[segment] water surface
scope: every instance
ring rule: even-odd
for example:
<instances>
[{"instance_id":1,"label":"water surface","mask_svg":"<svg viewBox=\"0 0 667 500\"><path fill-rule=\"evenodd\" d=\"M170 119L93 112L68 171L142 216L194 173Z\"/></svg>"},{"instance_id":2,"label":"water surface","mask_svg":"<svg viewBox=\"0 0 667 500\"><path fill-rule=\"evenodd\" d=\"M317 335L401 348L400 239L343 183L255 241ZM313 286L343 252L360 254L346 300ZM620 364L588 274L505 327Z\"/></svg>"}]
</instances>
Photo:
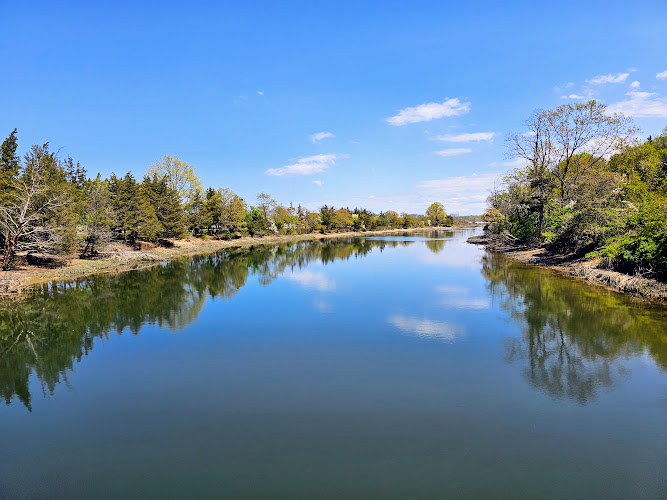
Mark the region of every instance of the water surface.
<instances>
[{"instance_id":1,"label":"water surface","mask_svg":"<svg viewBox=\"0 0 667 500\"><path fill-rule=\"evenodd\" d=\"M0 497L170 496L427 498L449 496L614 497L657 498L667 492L667 315L664 311L544 270L519 264L464 242L475 230L395 235L232 250L209 256L170 262L151 269L44 286L25 301L0 303L0 414Z\"/></svg>"}]
</instances>

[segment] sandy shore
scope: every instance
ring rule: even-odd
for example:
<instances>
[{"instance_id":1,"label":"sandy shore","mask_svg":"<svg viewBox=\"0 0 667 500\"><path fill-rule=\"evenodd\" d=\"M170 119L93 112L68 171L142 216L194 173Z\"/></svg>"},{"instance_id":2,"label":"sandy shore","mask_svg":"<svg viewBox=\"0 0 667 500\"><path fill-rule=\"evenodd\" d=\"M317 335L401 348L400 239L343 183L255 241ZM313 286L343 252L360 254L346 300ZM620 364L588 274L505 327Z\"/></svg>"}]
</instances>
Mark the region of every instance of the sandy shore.
<instances>
[{"instance_id":1,"label":"sandy shore","mask_svg":"<svg viewBox=\"0 0 667 500\"><path fill-rule=\"evenodd\" d=\"M501 235L484 235L468 238L469 243L484 245L487 249L504 254L520 262L545 267L556 270L567 275L582 279L603 287L645 299L662 303L667 303L667 283L642 276L634 276L599 267L602 262L598 259L573 258L573 256L553 254L542 248L532 248L524 246L508 237Z\"/></svg>"},{"instance_id":2,"label":"sandy shore","mask_svg":"<svg viewBox=\"0 0 667 500\"><path fill-rule=\"evenodd\" d=\"M315 233L296 235L274 235L262 237L244 237L233 240L223 240L191 238L173 241L174 248L159 247L143 251L135 251L124 245L117 243L112 244L102 252L100 258L92 260L84 260L73 257L66 260L66 266L54 269L25 265L20 265L18 269L10 271L0 271L0 296L15 296L38 284L53 281L69 280L102 273L117 273L151 266L169 260L212 253L223 249L248 247L258 245L277 245L302 241L310 241L351 237L372 236L400 232L419 232L435 230L454 229L458 227L431 227L423 228L395 229L363 232Z\"/></svg>"}]
</instances>

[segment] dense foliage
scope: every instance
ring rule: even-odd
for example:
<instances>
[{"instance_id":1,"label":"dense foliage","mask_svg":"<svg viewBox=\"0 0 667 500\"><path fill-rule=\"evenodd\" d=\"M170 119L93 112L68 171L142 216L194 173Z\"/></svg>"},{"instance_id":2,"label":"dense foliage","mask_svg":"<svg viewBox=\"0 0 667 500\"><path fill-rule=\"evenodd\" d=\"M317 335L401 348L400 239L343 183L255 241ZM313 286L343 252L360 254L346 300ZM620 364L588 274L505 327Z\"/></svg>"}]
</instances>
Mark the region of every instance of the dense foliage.
<instances>
[{"instance_id":1,"label":"dense foliage","mask_svg":"<svg viewBox=\"0 0 667 500\"><path fill-rule=\"evenodd\" d=\"M505 231L529 243L545 245L557 252L601 257L607 266L633 274L641 273L664 279L667 275L667 129L658 137L641 141L632 138L637 132L622 115L609 115L604 105L591 101L585 104L565 105L550 111L536 111L527 122L528 131L508 138L511 156L525 160L525 166L517 169L505 178L503 186L490 194L488 211L483 215L489 231L499 233Z\"/></svg>"},{"instance_id":2,"label":"dense foliage","mask_svg":"<svg viewBox=\"0 0 667 500\"><path fill-rule=\"evenodd\" d=\"M447 215L441 203L433 203L423 216L389 211L376 214L362 208L337 208L325 205L317 212L312 212L301 206L282 206L266 193L258 193L255 205L250 205L228 188L204 190L192 166L176 157L166 156L152 165L140 181L130 171L123 176L111 175L108 179L88 177L86 170L71 158L61 159L49 149L49 144L33 146L22 160L17 153L18 141L15 129L0 146L0 268L11 269L17 251L22 250L67 254L78 253L85 258L95 257L106 243L116 240L140 247L139 242L163 242L167 238L200 237L233 238L248 234L256 237L274 233L282 234L342 231L355 231L445 225L452 225L452 217Z\"/></svg>"}]
</instances>

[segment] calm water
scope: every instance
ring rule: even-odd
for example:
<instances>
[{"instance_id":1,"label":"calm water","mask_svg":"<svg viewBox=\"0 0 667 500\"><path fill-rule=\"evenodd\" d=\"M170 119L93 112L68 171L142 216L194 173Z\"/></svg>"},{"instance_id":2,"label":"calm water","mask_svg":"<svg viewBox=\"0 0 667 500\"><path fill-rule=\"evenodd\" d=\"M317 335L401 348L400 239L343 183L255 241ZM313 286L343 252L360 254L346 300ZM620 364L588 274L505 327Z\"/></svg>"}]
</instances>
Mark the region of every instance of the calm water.
<instances>
[{"instance_id":1,"label":"calm water","mask_svg":"<svg viewBox=\"0 0 667 500\"><path fill-rule=\"evenodd\" d=\"M0 416L0 497L197 496L312 498L424 498L452 496L664 498L667 487L667 313L537 268L520 265L464 242L473 230L366 238L239 250L167 263L157 268L42 288L25 302L0 304Z\"/></svg>"}]
</instances>

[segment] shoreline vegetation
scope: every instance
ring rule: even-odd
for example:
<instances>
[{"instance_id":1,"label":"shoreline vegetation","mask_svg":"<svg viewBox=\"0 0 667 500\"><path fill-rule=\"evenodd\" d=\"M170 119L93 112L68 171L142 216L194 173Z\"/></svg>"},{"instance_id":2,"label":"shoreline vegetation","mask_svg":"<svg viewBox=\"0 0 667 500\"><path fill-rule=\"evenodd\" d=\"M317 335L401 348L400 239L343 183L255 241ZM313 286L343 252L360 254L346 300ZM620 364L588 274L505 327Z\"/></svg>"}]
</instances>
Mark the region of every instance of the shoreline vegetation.
<instances>
[{"instance_id":1,"label":"shoreline vegetation","mask_svg":"<svg viewBox=\"0 0 667 500\"><path fill-rule=\"evenodd\" d=\"M158 265L163 262L213 253L221 250L268 245L280 245L306 241L358 237L369 237L386 234L461 229L479 226L464 225L421 227L403 229L394 228L361 232L357 231L346 231L334 233L278 234L260 237L246 236L232 240L215 239L187 238L180 240L169 240L168 246L154 246L140 250L135 250L130 246L118 243L111 243L93 259L82 259L72 255L62 259L59 267L44 267L44 265L31 265L26 262L24 254L17 257L20 264L17 269L0 272L0 299L10 297L19 297L34 286L54 281L65 281L79 279L98 274L115 274Z\"/></svg>"},{"instance_id":2,"label":"shoreline vegetation","mask_svg":"<svg viewBox=\"0 0 667 500\"><path fill-rule=\"evenodd\" d=\"M632 275L606 268L603 259L579 257L575 255L565 255L552 252L546 248L530 246L506 233L502 234L494 234L486 232L482 235L468 238L468 243L484 246L488 250L505 255L518 262L554 270L569 277L582 279L594 285L629 295L641 300L663 305L667 304L667 283L640 275Z\"/></svg>"},{"instance_id":3,"label":"shoreline vegetation","mask_svg":"<svg viewBox=\"0 0 667 500\"><path fill-rule=\"evenodd\" d=\"M488 208L481 218L486 222L485 236L471 240L521 261L551 267L622 292L664 302L667 297L667 127L660 136L641 139L630 118L614 112L592 99L586 103L566 104L551 110L536 110L525 122L525 131L507 136L507 157L516 159L520 166L505 176L500 184L494 187L488 199Z\"/></svg>"}]
</instances>

